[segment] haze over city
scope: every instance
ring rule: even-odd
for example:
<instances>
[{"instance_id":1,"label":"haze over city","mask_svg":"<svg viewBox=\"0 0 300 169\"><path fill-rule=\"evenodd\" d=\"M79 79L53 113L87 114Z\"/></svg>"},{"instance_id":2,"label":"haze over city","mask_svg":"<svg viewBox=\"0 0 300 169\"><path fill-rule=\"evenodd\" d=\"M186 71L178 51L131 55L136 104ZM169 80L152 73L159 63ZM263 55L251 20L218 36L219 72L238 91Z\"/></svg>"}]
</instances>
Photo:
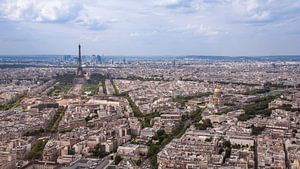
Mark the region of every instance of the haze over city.
<instances>
[{"instance_id":1,"label":"haze over city","mask_svg":"<svg viewBox=\"0 0 300 169\"><path fill-rule=\"evenodd\" d=\"M89 0L85 1L75 0L53 0L49 1L43 0L0 0L0 55L28 54L75 54L76 46L79 42L84 46L83 53L87 54L124 55L128 56L174 55L227 55L232 56L259 55L296 55L300 53L300 5L300 1L296 0L147 0L143 1L135 0L101 0L97 1Z\"/></svg>"}]
</instances>

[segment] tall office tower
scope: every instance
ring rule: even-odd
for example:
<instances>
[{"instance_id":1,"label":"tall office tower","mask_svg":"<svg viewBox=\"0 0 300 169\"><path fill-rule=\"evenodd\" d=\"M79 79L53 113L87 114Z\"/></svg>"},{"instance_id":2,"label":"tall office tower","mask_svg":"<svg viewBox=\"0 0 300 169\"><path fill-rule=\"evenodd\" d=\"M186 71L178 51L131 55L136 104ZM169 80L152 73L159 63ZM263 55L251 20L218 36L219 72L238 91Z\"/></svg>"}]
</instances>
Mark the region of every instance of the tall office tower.
<instances>
[{"instance_id":1,"label":"tall office tower","mask_svg":"<svg viewBox=\"0 0 300 169\"><path fill-rule=\"evenodd\" d=\"M90 59L90 62L93 63L97 64L97 59L96 55L92 55Z\"/></svg>"},{"instance_id":2,"label":"tall office tower","mask_svg":"<svg viewBox=\"0 0 300 169\"><path fill-rule=\"evenodd\" d=\"M102 64L102 59L100 55L97 55L97 64Z\"/></svg>"},{"instance_id":3,"label":"tall office tower","mask_svg":"<svg viewBox=\"0 0 300 169\"><path fill-rule=\"evenodd\" d=\"M69 55L64 55L62 59L65 63L66 62L70 60L71 56Z\"/></svg>"},{"instance_id":4,"label":"tall office tower","mask_svg":"<svg viewBox=\"0 0 300 169\"><path fill-rule=\"evenodd\" d=\"M176 60L173 60L172 63L172 67L176 67Z\"/></svg>"}]
</instances>

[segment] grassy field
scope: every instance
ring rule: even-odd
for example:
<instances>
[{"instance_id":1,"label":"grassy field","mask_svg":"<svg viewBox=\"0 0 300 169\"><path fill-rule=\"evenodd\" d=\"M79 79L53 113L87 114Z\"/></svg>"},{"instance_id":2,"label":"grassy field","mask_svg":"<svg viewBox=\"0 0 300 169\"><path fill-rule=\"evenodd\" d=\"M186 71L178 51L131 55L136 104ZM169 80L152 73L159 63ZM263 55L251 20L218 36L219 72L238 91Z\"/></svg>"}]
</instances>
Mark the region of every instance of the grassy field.
<instances>
[{"instance_id":1,"label":"grassy field","mask_svg":"<svg viewBox=\"0 0 300 169\"><path fill-rule=\"evenodd\" d=\"M63 93L65 94L71 89L73 85L73 81L75 77L75 74L67 73L68 74L60 75L55 77L56 81L60 83L59 84L55 86L54 85L54 89L47 95L53 96L57 96Z\"/></svg>"},{"instance_id":2,"label":"grassy field","mask_svg":"<svg viewBox=\"0 0 300 169\"><path fill-rule=\"evenodd\" d=\"M89 93L91 94L87 94L93 96L98 94L99 88L101 85L93 84L86 83L88 84L84 84L81 89L82 94L87 93L85 92Z\"/></svg>"},{"instance_id":3,"label":"grassy field","mask_svg":"<svg viewBox=\"0 0 300 169\"><path fill-rule=\"evenodd\" d=\"M48 139L46 138L41 138L43 139L38 139L33 145L30 152L26 155L27 159L41 159L43 151L43 150L45 146L48 141Z\"/></svg>"},{"instance_id":4,"label":"grassy field","mask_svg":"<svg viewBox=\"0 0 300 169\"><path fill-rule=\"evenodd\" d=\"M57 132L58 127L59 123L64 115L65 111L65 109L63 108L59 108L57 112L51 120L46 131L53 132Z\"/></svg>"},{"instance_id":5,"label":"grassy field","mask_svg":"<svg viewBox=\"0 0 300 169\"><path fill-rule=\"evenodd\" d=\"M1 104L0 107L0 111L5 111L10 109L15 108L19 106L21 101L23 98L22 96L18 96L15 100L5 104Z\"/></svg>"},{"instance_id":6,"label":"grassy field","mask_svg":"<svg viewBox=\"0 0 300 169\"><path fill-rule=\"evenodd\" d=\"M101 74L95 73L93 73L87 81L87 83L83 85L81 91L83 92L81 93L90 92L90 94L88 94L93 96L98 94L99 88L100 87L102 86L103 88L103 93L106 93L105 84L105 80L107 77Z\"/></svg>"},{"instance_id":7,"label":"grassy field","mask_svg":"<svg viewBox=\"0 0 300 169\"><path fill-rule=\"evenodd\" d=\"M279 97L280 96L265 96L267 97L263 97L258 100L255 101L255 102L248 104L244 106L243 107L244 111L245 109L245 114L240 115L238 118L239 121L246 121L250 119L255 117L256 115L269 116L271 115L272 110L268 108L268 104L275 99Z\"/></svg>"}]
</instances>

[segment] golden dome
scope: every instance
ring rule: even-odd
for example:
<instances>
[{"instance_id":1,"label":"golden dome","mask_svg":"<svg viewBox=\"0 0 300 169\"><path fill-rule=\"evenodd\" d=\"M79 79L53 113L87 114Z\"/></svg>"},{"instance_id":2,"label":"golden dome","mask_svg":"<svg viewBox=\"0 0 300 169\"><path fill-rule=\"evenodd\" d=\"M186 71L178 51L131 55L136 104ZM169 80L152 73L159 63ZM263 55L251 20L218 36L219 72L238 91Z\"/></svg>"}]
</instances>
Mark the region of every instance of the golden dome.
<instances>
[{"instance_id":1,"label":"golden dome","mask_svg":"<svg viewBox=\"0 0 300 169\"><path fill-rule=\"evenodd\" d=\"M221 86L216 85L214 91L214 93L221 93L222 91L220 87Z\"/></svg>"}]
</instances>

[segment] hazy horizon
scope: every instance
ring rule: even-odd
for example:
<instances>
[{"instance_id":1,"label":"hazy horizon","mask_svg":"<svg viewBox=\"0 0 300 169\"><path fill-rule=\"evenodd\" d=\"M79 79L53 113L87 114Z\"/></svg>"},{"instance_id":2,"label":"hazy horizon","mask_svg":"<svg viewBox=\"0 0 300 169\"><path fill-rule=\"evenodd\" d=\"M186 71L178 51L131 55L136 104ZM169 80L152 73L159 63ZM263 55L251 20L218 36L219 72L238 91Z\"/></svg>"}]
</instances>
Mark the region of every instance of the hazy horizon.
<instances>
[{"instance_id":1,"label":"hazy horizon","mask_svg":"<svg viewBox=\"0 0 300 169\"><path fill-rule=\"evenodd\" d=\"M210 57L300 57L300 54L282 54L264 55L212 55L194 54L185 54L187 55L181 54L183 55L168 54L146 55L148 54L140 55L133 55L115 54L108 55L96 53L92 53L90 54L82 54L82 56L89 56L96 55L94 56L100 55L106 57L104 56L115 57L187 57L191 56ZM78 56L78 54L74 53L70 54L68 53L65 53L61 54L0 54L0 57L13 56L17 56L15 57L22 56L35 56L33 57L40 56L62 56L67 55L74 56Z\"/></svg>"}]
</instances>

